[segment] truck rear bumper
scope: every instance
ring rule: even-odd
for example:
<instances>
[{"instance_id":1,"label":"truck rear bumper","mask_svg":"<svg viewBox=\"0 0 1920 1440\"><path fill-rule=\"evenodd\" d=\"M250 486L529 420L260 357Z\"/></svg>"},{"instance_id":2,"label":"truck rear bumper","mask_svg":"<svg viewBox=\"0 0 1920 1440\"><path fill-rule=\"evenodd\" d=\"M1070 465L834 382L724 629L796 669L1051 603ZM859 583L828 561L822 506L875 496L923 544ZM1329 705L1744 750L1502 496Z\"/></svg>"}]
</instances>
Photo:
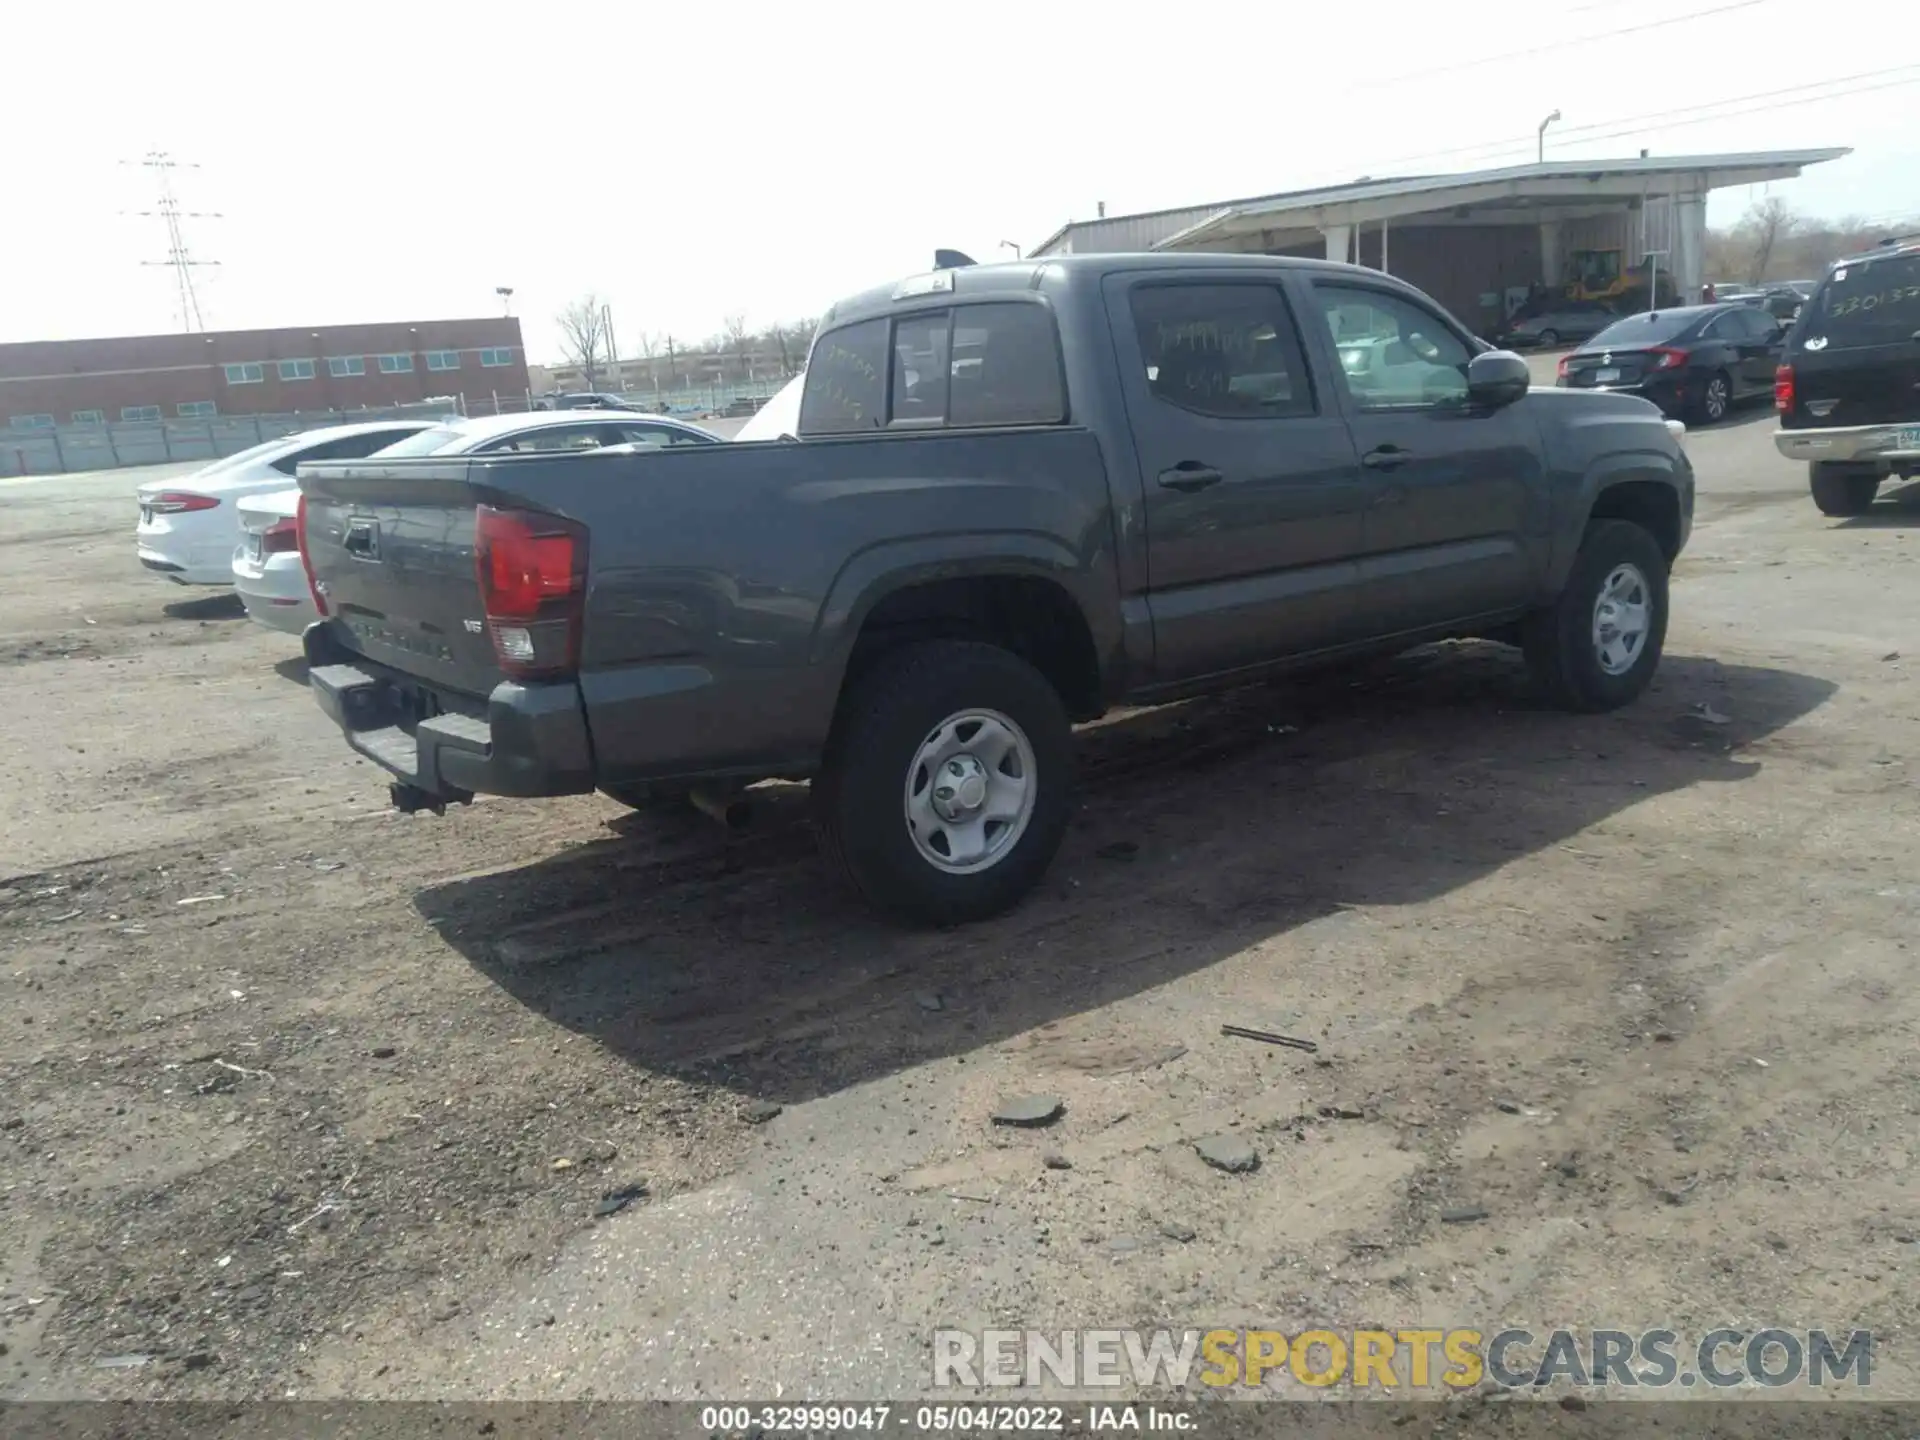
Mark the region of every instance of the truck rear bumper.
<instances>
[{"instance_id":1,"label":"truck rear bumper","mask_svg":"<svg viewBox=\"0 0 1920 1440\"><path fill-rule=\"evenodd\" d=\"M487 699L485 716L447 712L407 724L414 703L408 682L362 662L312 664L314 646L309 645L309 684L321 709L340 726L349 746L437 804L466 801L476 792L523 798L590 792L594 788L592 752L579 690L573 684L527 685L503 681Z\"/></svg>"},{"instance_id":2,"label":"truck rear bumper","mask_svg":"<svg viewBox=\"0 0 1920 1440\"><path fill-rule=\"evenodd\" d=\"M1920 465L1920 418L1910 423L1844 427L1775 430L1774 441L1779 452L1788 459L1812 462L1872 462L1891 468Z\"/></svg>"}]
</instances>

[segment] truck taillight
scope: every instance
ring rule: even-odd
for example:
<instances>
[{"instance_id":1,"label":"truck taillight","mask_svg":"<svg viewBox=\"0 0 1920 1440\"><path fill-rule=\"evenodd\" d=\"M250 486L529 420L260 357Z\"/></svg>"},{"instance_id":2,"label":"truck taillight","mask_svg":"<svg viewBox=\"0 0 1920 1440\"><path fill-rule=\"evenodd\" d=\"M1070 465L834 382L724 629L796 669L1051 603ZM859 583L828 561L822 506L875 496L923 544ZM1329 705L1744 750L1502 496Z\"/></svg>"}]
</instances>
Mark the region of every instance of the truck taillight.
<instances>
[{"instance_id":1,"label":"truck taillight","mask_svg":"<svg viewBox=\"0 0 1920 1440\"><path fill-rule=\"evenodd\" d=\"M584 528L561 517L480 505L475 517L475 566L488 631L502 671L517 678L532 679L571 673L578 663L586 584L587 538Z\"/></svg>"},{"instance_id":2,"label":"truck taillight","mask_svg":"<svg viewBox=\"0 0 1920 1440\"><path fill-rule=\"evenodd\" d=\"M262 534L262 554L291 553L300 549L298 520L295 516L275 520Z\"/></svg>"},{"instance_id":3,"label":"truck taillight","mask_svg":"<svg viewBox=\"0 0 1920 1440\"><path fill-rule=\"evenodd\" d=\"M1788 414L1795 406L1795 376L1792 366L1783 364L1776 368L1774 380L1774 406L1778 414Z\"/></svg>"},{"instance_id":4,"label":"truck taillight","mask_svg":"<svg viewBox=\"0 0 1920 1440\"><path fill-rule=\"evenodd\" d=\"M326 618L328 610L320 587L315 576L310 554L308 528L308 499L303 491L298 503L294 522L296 544L317 614Z\"/></svg>"}]
</instances>

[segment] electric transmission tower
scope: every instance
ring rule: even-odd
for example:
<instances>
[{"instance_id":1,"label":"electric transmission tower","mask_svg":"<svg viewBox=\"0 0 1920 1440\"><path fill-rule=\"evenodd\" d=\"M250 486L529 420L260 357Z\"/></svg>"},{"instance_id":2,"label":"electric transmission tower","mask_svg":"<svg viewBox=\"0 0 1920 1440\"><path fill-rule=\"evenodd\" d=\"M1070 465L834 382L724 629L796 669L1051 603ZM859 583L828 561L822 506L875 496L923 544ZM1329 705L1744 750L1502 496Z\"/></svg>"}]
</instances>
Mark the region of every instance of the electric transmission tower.
<instances>
[{"instance_id":1,"label":"electric transmission tower","mask_svg":"<svg viewBox=\"0 0 1920 1440\"><path fill-rule=\"evenodd\" d=\"M159 218L164 222L167 238L167 257L163 260L141 262L143 266L170 268L174 272L179 316L183 331L204 331L205 327L194 281L194 269L220 264L216 261L194 259L189 249L181 221L222 218L218 213L182 211L172 183L172 172L178 168L199 168L176 160L167 151L148 151L136 164L153 172L157 182L158 196L155 209L135 213L144 218Z\"/></svg>"}]
</instances>

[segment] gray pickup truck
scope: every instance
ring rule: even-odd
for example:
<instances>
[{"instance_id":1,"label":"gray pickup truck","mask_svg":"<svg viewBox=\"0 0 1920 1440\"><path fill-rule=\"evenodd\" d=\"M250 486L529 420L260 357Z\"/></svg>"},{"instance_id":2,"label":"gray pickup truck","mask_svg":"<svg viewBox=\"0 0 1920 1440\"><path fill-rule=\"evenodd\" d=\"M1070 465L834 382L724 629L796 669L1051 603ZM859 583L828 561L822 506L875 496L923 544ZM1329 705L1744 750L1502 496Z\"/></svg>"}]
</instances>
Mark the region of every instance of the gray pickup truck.
<instances>
[{"instance_id":1,"label":"gray pickup truck","mask_svg":"<svg viewBox=\"0 0 1920 1440\"><path fill-rule=\"evenodd\" d=\"M354 748L392 773L399 806L441 810L476 793L539 797L600 790L628 804L682 795L715 812L758 779L808 778L826 850L872 904L918 922L953 924L1002 912L1037 884L1060 844L1071 806L1074 721L1243 683L1284 666L1318 663L1460 635L1520 643L1544 689L1568 708L1603 711L1639 696L1659 663L1667 621L1669 568L1691 532L1695 484L1676 428L1639 398L1530 387L1525 362L1481 343L1418 290L1366 268L1272 257L1120 255L941 269L836 304L813 340L795 437L643 454L485 455L302 465L302 551L322 617L304 636L314 694Z\"/></svg>"}]
</instances>

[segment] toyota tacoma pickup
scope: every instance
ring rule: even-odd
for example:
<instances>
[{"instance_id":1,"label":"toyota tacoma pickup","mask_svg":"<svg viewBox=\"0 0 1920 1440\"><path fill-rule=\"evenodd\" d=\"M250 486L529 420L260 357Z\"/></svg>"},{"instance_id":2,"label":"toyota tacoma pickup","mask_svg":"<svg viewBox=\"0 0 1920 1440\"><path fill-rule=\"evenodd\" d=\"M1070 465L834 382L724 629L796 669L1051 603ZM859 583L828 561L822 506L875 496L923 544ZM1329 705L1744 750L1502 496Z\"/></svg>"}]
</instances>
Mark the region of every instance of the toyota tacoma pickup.
<instances>
[{"instance_id":1,"label":"toyota tacoma pickup","mask_svg":"<svg viewBox=\"0 0 1920 1440\"><path fill-rule=\"evenodd\" d=\"M1371 269L1276 257L1106 255L938 269L836 304L815 334L792 436L649 453L388 458L301 466L301 549L321 616L304 634L313 694L353 748L391 773L396 804L439 811L478 792L524 798L601 791L629 805L681 795L714 812L759 779L808 779L824 848L870 903L916 922L952 925L1002 912L1037 884L1069 823L1076 721L1236 685L1272 672L1462 635L1518 642L1544 690L1570 709L1604 711L1639 696L1659 663L1667 621L1669 569L1692 528L1695 483L1677 426L1638 397L1531 388L1524 360L1486 347L1420 291Z\"/></svg>"}]
</instances>

